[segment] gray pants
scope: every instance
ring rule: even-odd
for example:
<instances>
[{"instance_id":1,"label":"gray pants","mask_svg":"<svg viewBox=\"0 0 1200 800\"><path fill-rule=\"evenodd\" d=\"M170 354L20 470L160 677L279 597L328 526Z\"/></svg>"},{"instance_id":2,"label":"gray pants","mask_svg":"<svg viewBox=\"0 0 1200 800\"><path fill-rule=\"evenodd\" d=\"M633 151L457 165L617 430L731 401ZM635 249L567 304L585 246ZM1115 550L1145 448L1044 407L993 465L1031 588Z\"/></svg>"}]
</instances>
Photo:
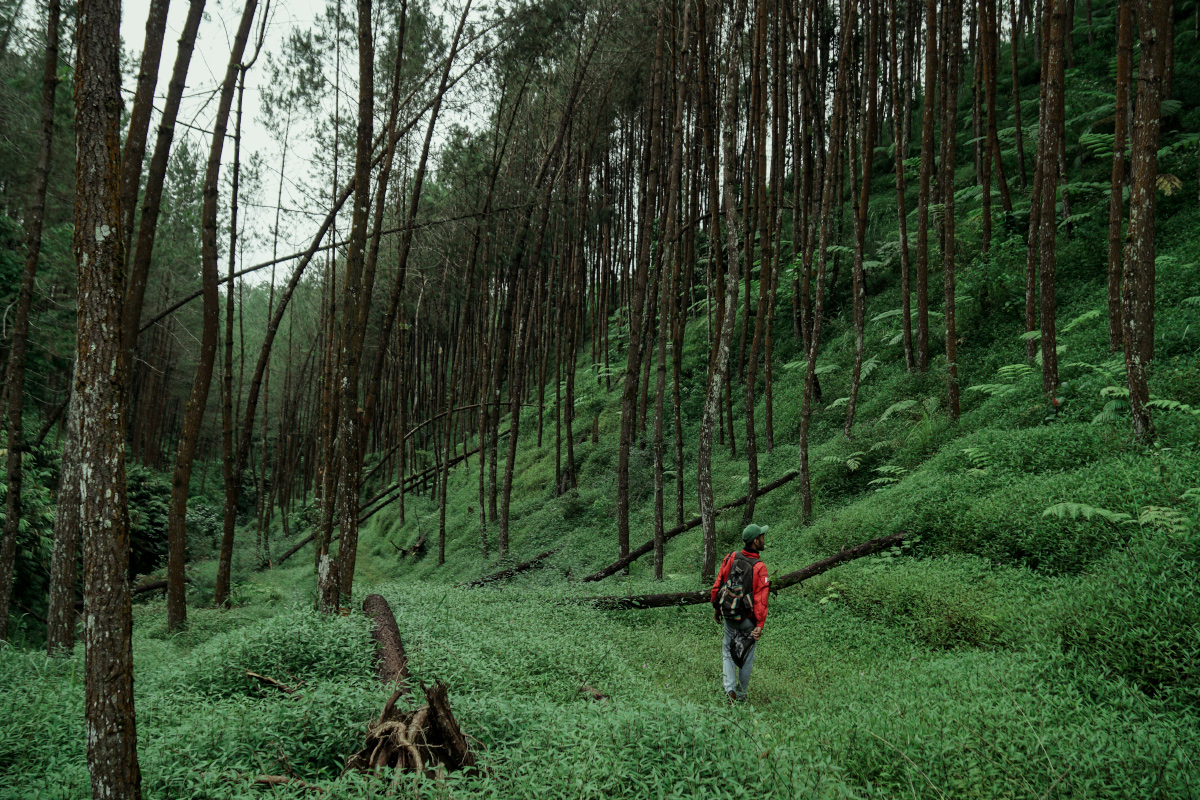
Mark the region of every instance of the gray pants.
<instances>
[{"instance_id":1,"label":"gray pants","mask_svg":"<svg viewBox=\"0 0 1200 800\"><path fill-rule=\"evenodd\" d=\"M723 685L725 693L734 692L739 700L745 700L757 647L756 643L751 649L742 667L738 668L734 662L730 652L732 637L735 631L749 632L755 626L751 620L747 619L736 625L724 621L724 636L722 649L723 663Z\"/></svg>"}]
</instances>

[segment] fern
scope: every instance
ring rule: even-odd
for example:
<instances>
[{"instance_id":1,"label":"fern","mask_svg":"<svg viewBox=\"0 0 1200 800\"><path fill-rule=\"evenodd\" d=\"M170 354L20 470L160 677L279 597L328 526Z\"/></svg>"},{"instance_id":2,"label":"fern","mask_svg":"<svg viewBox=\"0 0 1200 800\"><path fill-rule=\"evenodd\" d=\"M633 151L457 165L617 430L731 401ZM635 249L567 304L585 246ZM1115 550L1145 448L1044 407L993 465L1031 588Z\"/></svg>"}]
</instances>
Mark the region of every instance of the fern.
<instances>
[{"instance_id":1,"label":"fern","mask_svg":"<svg viewBox=\"0 0 1200 800\"><path fill-rule=\"evenodd\" d=\"M1066 333L1085 322L1097 319L1101 316L1101 309L1093 309L1077 317L1061 329L1060 333Z\"/></svg>"},{"instance_id":2,"label":"fern","mask_svg":"<svg viewBox=\"0 0 1200 800\"><path fill-rule=\"evenodd\" d=\"M849 396L837 398L825 408L828 411L847 406L849 401Z\"/></svg>"},{"instance_id":3,"label":"fern","mask_svg":"<svg viewBox=\"0 0 1200 800\"><path fill-rule=\"evenodd\" d=\"M860 375L860 380L865 381L879 367L880 363L878 356L872 356L872 357L864 361L861 366Z\"/></svg>"},{"instance_id":4,"label":"fern","mask_svg":"<svg viewBox=\"0 0 1200 800\"><path fill-rule=\"evenodd\" d=\"M1147 408L1159 409L1173 411L1178 411L1189 414L1193 416L1200 417L1200 410L1189 405L1170 399L1152 399L1145 404Z\"/></svg>"},{"instance_id":5,"label":"fern","mask_svg":"<svg viewBox=\"0 0 1200 800\"><path fill-rule=\"evenodd\" d=\"M850 473L856 471L861 467L863 458L867 455L862 451L857 451L844 458L832 455L823 457L821 462L838 465L844 465Z\"/></svg>"},{"instance_id":6,"label":"fern","mask_svg":"<svg viewBox=\"0 0 1200 800\"><path fill-rule=\"evenodd\" d=\"M874 487L876 492L884 490L899 483L908 472L906 468L895 465L883 465L873 470L881 476L868 482L868 486Z\"/></svg>"},{"instance_id":7,"label":"fern","mask_svg":"<svg viewBox=\"0 0 1200 800\"><path fill-rule=\"evenodd\" d=\"M1091 420L1091 424L1114 424L1118 422L1120 418L1117 412L1129 407L1127 403L1118 399L1114 399L1106 403L1102 410Z\"/></svg>"},{"instance_id":8,"label":"fern","mask_svg":"<svg viewBox=\"0 0 1200 800\"><path fill-rule=\"evenodd\" d=\"M967 456L970 467L969 472L976 473L985 473L994 465L993 457L990 452L983 448L979 447L968 447L961 450L962 453Z\"/></svg>"},{"instance_id":9,"label":"fern","mask_svg":"<svg viewBox=\"0 0 1200 800\"><path fill-rule=\"evenodd\" d=\"M892 414L908 410L917 405L917 401L909 399L896 402L887 408L880 417L880 422L886 421Z\"/></svg>"},{"instance_id":10,"label":"fern","mask_svg":"<svg viewBox=\"0 0 1200 800\"><path fill-rule=\"evenodd\" d=\"M1123 512L1116 512L1080 503L1068 502L1062 502L1051 506L1043 511L1042 517L1056 517L1062 519L1075 519L1082 518L1086 520L1101 519L1113 525L1126 524L1134 521L1131 515Z\"/></svg>"},{"instance_id":11,"label":"fern","mask_svg":"<svg viewBox=\"0 0 1200 800\"><path fill-rule=\"evenodd\" d=\"M1018 381L1035 373L1034 368L1024 363L1002 366L997 372L997 376L1003 380L1012 381Z\"/></svg>"},{"instance_id":12,"label":"fern","mask_svg":"<svg viewBox=\"0 0 1200 800\"><path fill-rule=\"evenodd\" d=\"M1177 509L1169 507L1155 506L1149 506L1142 509L1137 521L1140 526L1162 530L1180 536L1187 532L1191 524L1191 519L1186 515Z\"/></svg>"}]
</instances>

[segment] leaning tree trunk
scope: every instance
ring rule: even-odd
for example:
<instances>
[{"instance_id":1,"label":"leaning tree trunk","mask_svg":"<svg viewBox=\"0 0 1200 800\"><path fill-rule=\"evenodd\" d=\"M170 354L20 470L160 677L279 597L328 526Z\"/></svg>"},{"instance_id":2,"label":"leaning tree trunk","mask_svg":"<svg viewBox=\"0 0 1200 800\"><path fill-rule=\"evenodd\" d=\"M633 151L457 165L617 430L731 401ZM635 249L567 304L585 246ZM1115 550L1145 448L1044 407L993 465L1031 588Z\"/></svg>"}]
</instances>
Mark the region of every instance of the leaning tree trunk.
<instances>
[{"instance_id":1,"label":"leaning tree trunk","mask_svg":"<svg viewBox=\"0 0 1200 800\"><path fill-rule=\"evenodd\" d=\"M165 180L178 112L185 88L187 76L200 24L204 14L205 0L191 0L181 36L156 137L155 147L148 172L143 196L142 213L137 233L136 246L128 256L129 265L122 322L122 337L123 359L127 386L130 382L140 324ZM132 231L125 231L127 237L132 235Z\"/></svg>"},{"instance_id":2,"label":"leaning tree trunk","mask_svg":"<svg viewBox=\"0 0 1200 800\"><path fill-rule=\"evenodd\" d=\"M0 640L8 640L9 613L14 583L16 546L21 509L21 495L23 479L22 458L26 448L23 437L23 409L26 345L34 282L39 261L53 139L59 46L60 0L49 0L47 11L46 55L43 72L41 104L41 132L31 205L27 221L26 255L14 313L6 373L8 439L6 513L0 550ZM71 584L73 593L74 575L72 563Z\"/></svg>"},{"instance_id":3,"label":"leaning tree trunk","mask_svg":"<svg viewBox=\"0 0 1200 800\"><path fill-rule=\"evenodd\" d=\"M186 516L191 474L208 396L216 353L219 322L217 227L217 209L219 198L219 175L224 139L240 65L258 0L247 0L235 39L221 91L205 178L202 212L202 251L201 276L204 292L203 322L199 358L190 397L185 411L173 476L168 519L168 630L176 630L186 622L184 571L186 556Z\"/></svg>"},{"instance_id":4,"label":"leaning tree trunk","mask_svg":"<svg viewBox=\"0 0 1200 800\"><path fill-rule=\"evenodd\" d=\"M132 246L134 214L140 186L140 181L160 64L169 8L169 0L151 0L145 26L145 35L136 87L130 111L130 119L122 160L121 197L121 218L124 248L124 257L128 260Z\"/></svg>"},{"instance_id":5,"label":"leaning tree trunk","mask_svg":"<svg viewBox=\"0 0 1200 800\"><path fill-rule=\"evenodd\" d=\"M120 115L120 3L103 0L84 0L79 4L75 72L76 191L74 251L78 267L78 331L76 351L75 390L79 420L80 514L82 521L85 617L85 711L88 759L94 797L135 800L141 797L134 708L132 649L132 618L128 571L130 545L125 480L124 394L120 345L123 290L123 265L119 199Z\"/></svg>"}]
</instances>

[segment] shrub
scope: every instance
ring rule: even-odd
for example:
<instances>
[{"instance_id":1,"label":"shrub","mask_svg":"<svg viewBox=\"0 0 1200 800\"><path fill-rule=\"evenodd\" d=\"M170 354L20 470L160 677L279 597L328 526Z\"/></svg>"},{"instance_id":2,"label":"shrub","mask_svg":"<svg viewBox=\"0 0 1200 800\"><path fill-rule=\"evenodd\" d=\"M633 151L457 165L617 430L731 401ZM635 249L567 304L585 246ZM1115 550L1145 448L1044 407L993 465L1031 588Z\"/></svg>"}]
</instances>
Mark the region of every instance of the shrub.
<instances>
[{"instance_id":1,"label":"shrub","mask_svg":"<svg viewBox=\"0 0 1200 800\"><path fill-rule=\"evenodd\" d=\"M1150 694L1178 695L1185 702L1195 703L1200 697L1200 537L1193 532L1187 541L1177 541L1167 533L1151 533L1134 541L1129 548L1113 554L1064 599L1059 626L1064 646L1100 664L1103 668L1126 679Z\"/></svg>"}]
</instances>

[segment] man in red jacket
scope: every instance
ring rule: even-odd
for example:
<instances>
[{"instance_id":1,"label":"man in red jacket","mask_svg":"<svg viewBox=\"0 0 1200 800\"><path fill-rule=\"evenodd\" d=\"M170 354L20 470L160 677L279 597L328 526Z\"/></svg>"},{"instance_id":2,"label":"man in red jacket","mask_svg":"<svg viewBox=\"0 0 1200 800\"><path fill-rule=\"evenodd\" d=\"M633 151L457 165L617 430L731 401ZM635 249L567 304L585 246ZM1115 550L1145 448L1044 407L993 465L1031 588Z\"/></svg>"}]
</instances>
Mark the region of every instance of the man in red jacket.
<instances>
[{"instance_id":1,"label":"man in red jacket","mask_svg":"<svg viewBox=\"0 0 1200 800\"><path fill-rule=\"evenodd\" d=\"M745 700L757 642L760 638L767 616L769 596L769 580L765 563L761 560L760 553L764 547L768 527L749 524L743 531L744 548L730 553L723 561L710 593L716 620L724 623L723 660L723 688L731 702ZM755 641L740 668L735 664L730 648L736 634L747 633ZM749 603L748 613L730 613L730 607L744 606ZM731 593L742 598L740 602L732 602Z\"/></svg>"}]
</instances>

